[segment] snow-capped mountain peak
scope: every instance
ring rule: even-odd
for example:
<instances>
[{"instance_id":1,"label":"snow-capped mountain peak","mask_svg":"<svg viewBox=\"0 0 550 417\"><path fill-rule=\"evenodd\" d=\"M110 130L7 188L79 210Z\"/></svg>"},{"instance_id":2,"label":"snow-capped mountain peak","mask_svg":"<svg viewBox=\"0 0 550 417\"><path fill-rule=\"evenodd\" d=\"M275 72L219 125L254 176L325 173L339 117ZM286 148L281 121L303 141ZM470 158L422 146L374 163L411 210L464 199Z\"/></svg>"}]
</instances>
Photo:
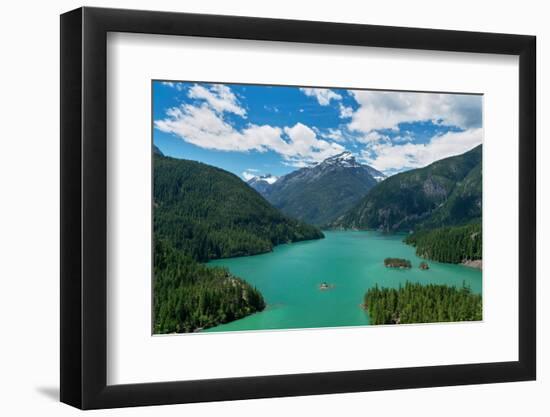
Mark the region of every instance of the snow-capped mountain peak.
<instances>
[{"instance_id":1,"label":"snow-capped mountain peak","mask_svg":"<svg viewBox=\"0 0 550 417\"><path fill-rule=\"evenodd\" d=\"M375 169L368 165L362 164L358 162L354 154L349 151L345 151L330 157L324 160L315 166L314 169L317 167L323 171L327 169L330 170L334 169L349 168L362 169L368 171L369 173L376 182L379 182L385 179L386 177L383 173Z\"/></svg>"},{"instance_id":2,"label":"snow-capped mountain peak","mask_svg":"<svg viewBox=\"0 0 550 417\"><path fill-rule=\"evenodd\" d=\"M265 196L266 193L268 193L272 185L276 183L279 177L269 174L262 175L256 176L248 180L247 184L253 188L261 194Z\"/></svg>"},{"instance_id":3,"label":"snow-capped mountain peak","mask_svg":"<svg viewBox=\"0 0 550 417\"><path fill-rule=\"evenodd\" d=\"M248 184L263 196L267 201L287 215L307 222L311 224L327 225L342 215L363 197L379 182L385 178L384 174L368 165L360 163L352 152L344 151L312 166L303 167L277 178L270 175L255 177L249 180Z\"/></svg>"},{"instance_id":4,"label":"snow-capped mountain peak","mask_svg":"<svg viewBox=\"0 0 550 417\"><path fill-rule=\"evenodd\" d=\"M357 162L355 157L350 151L345 151L341 153L330 157L321 162L320 165L324 164L325 165L336 165L344 167L359 167L362 165Z\"/></svg>"},{"instance_id":5,"label":"snow-capped mountain peak","mask_svg":"<svg viewBox=\"0 0 550 417\"><path fill-rule=\"evenodd\" d=\"M270 174L266 174L264 175L256 176L247 181L249 184L259 182L265 182L271 185L277 181L279 177Z\"/></svg>"}]
</instances>

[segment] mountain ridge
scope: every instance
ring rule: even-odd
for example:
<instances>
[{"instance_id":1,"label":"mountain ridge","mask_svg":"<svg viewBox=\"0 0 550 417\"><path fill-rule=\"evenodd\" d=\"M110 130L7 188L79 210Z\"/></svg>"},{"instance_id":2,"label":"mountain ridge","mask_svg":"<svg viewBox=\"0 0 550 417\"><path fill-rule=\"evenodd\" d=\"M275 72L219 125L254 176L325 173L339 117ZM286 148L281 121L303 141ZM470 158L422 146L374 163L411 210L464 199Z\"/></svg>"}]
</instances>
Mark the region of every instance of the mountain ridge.
<instances>
[{"instance_id":1,"label":"mountain ridge","mask_svg":"<svg viewBox=\"0 0 550 417\"><path fill-rule=\"evenodd\" d=\"M303 240L322 238L322 233L316 228L286 216L273 207L258 193L249 187L237 176L225 170L199 162L162 156L154 154L154 232L160 237L170 240L175 248L181 250L199 261L228 257L251 255L271 251L275 245Z\"/></svg>"},{"instance_id":2,"label":"mountain ridge","mask_svg":"<svg viewBox=\"0 0 550 417\"><path fill-rule=\"evenodd\" d=\"M310 167L304 167L280 177L270 185L247 182L260 193L274 206L290 216L314 225L322 226L330 223L351 207L386 175L367 165L359 163L351 152L346 151L330 157Z\"/></svg>"},{"instance_id":3,"label":"mountain ridge","mask_svg":"<svg viewBox=\"0 0 550 417\"><path fill-rule=\"evenodd\" d=\"M263 195L268 192L270 186L274 184L279 178L275 176L270 174L266 174L264 175L254 176L253 178L249 179L246 183L261 194Z\"/></svg>"},{"instance_id":4,"label":"mountain ridge","mask_svg":"<svg viewBox=\"0 0 550 417\"><path fill-rule=\"evenodd\" d=\"M394 175L381 182L352 208L333 223L331 227L358 229L375 229L385 231L406 231L416 228L463 224L481 220L482 162L482 145L478 145L465 153L436 161L425 167L411 170Z\"/></svg>"}]
</instances>

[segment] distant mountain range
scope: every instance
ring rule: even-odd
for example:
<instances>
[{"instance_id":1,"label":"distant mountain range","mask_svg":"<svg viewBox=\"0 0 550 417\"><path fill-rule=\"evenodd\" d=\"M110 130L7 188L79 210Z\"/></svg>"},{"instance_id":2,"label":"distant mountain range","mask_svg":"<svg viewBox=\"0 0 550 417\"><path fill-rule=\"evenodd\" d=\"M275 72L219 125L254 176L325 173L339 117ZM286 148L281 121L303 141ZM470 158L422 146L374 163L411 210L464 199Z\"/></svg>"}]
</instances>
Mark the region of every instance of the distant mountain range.
<instances>
[{"instance_id":1,"label":"distant mountain range","mask_svg":"<svg viewBox=\"0 0 550 417\"><path fill-rule=\"evenodd\" d=\"M164 156L164 155L160 149L155 145L153 145L153 154L156 155Z\"/></svg>"},{"instance_id":2,"label":"distant mountain range","mask_svg":"<svg viewBox=\"0 0 550 417\"><path fill-rule=\"evenodd\" d=\"M267 175L256 176L247 181L248 186L249 185L261 194L266 195L269 191L270 188L279 178L270 174L265 174Z\"/></svg>"},{"instance_id":3,"label":"distant mountain range","mask_svg":"<svg viewBox=\"0 0 550 417\"><path fill-rule=\"evenodd\" d=\"M369 166L359 163L349 151L333 156L313 166L299 169L279 178L270 175L262 177L255 177L247 182L274 206L290 216L308 223L321 226L329 224L341 216L363 197L380 181L386 178L384 174Z\"/></svg>"},{"instance_id":4,"label":"distant mountain range","mask_svg":"<svg viewBox=\"0 0 550 417\"><path fill-rule=\"evenodd\" d=\"M439 160L423 168L415 169L391 176L376 186L350 210L331 224L334 228L376 229L386 231L408 230L480 222L482 213L482 144L463 154Z\"/></svg>"}]
</instances>

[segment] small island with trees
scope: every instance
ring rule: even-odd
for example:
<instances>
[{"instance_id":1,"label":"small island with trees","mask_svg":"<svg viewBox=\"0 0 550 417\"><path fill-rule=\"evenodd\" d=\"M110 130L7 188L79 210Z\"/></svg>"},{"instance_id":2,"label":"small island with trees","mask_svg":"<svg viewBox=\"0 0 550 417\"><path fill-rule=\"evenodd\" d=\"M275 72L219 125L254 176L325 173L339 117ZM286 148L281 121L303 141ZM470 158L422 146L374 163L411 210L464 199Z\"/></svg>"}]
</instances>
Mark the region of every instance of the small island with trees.
<instances>
[{"instance_id":1,"label":"small island with trees","mask_svg":"<svg viewBox=\"0 0 550 417\"><path fill-rule=\"evenodd\" d=\"M410 269L412 266L410 260L405 259L401 258L385 258L384 261L384 266L389 268Z\"/></svg>"}]
</instances>

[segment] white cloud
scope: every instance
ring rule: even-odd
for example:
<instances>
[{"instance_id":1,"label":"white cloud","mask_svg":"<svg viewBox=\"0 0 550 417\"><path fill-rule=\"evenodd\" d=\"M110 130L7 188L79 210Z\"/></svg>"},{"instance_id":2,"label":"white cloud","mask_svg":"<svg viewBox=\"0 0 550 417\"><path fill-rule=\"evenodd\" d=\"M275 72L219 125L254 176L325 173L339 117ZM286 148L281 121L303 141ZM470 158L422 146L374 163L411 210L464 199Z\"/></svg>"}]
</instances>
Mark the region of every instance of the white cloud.
<instances>
[{"instance_id":1,"label":"white cloud","mask_svg":"<svg viewBox=\"0 0 550 417\"><path fill-rule=\"evenodd\" d=\"M379 132L375 131L371 131L363 135L355 137L355 140L361 143L370 144L385 141L383 142L389 141L389 137L386 135L380 134Z\"/></svg>"},{"instance_id":2,"label":"white cloud","mask_svg":"<svg viewBox=\"0 0 550 417\"><path fill-rule=\"evenodd\" d=\"M280 128L268 125L259 125L249 124L240 130L225 121L222 114L216 112L208 102L198 106L186 104L167 110L165 118L154 122L155 127L161 131L174 134L187 142L206 149L247 152L254 150L260 152L273 151L281 155L288 165L297 166L321 161L344 150L341 145L320 139L312 129L304 124L298 123L291 127Z\"/></svg>"},{"instance_id":3,"label":"white cloud","mask_svg":"<svg viewBox=\"0 0 550 417\"><path fill-rule=\"evenodd\" d=\"M255 170L250 169L243 171L241 174L245 181L249 181L250 180L256 176L252 171L257 171Z\"/></svg>"},{"instance_id":4,"label":"white cloud","mask_svg":"<svg viewBox=\"0 0 550 417\"><path fill-rule=\"evenodd\" d=\"M363 161L377 169L387 173L393 173L398 171L426 166L438 160L448 157L461 154L482 143L483 135L483 128L474 128L460 132L448 132L442 135L435 135L427 144L421 144L407 143L398 145L390 143L377 143L362 151L362 157Z\"/></svg>"},{"instance_id":5,"label":"white cloud","mask_svg":"<svg viewBox=\"0 0 550 417\"><path fill-rule=\"evenodd\" d=\"M168 133L173 133L188 142L203 148L230 151L242 151L257 150L263 153L281 141L280 137L282 132L280 128L267 125L260 126L251 124L241 130L237 130L206 104L199 107L187 104L176 108L172 108L167 111L167 118L155 121L155 128Z\"/></svg>"},{"instance_id":6,"label":"white cloud","mask_svg":"<svg viewBox=\"0 0 550 417\"><path fill-rule=\"evenodd\" d=\"M413 133L409 131L405 131L403 134L395 136L391 139L394 143L397 142L410 142L414 141L414 135Z\"/></svg>"},{"instance_id":7,"label":"white cloud","mask_svg":"<svg viewBox=\"0 0 550 417\"><path fill-rule=\"evenodd\" d=\"M329 128L325 130L327 131L321 132L320 130L316 130L319 134L320 136L324 138L334 140L332 141L342 142L346 141L346 138L341 130L337 128Z\"/></svg>"},{"instance_id":8,"label":"white cloud","mask_svg":"<svg viewBox=\"0 0 550 417\"><path fill-rule=\"evenodd\" d=\"M289 138L289 142L284 142L286 146L279 150L279 153L283 155L286 159L292 163L310 163L319 162L331 156L342 152L345 148L341 145L336 143L318 139L316 133L309 127L301 123L298 123L292 127L285 127L284 131Z\"/></svg>"},{"instance_id":9,"label":"white cloud","mask_svg":"<svg viewBox=\"0 0 550 417\"><path fill-rule=\"evenodd\" d=\"M469 95L396 92L374 91L358 91L350 90L349 94L357 101L359 107L352 115L348 128L353 131L369 132L373 130L386 129L398 129L398 125L403 122L430 121L446 125L459 127L465 129L481 127L482 96Z\"/></svg>"},{"instance_id":10,"label":"white cloud","mask_svg":"<svg viewBox=\"0 0 550 417\"><path fill-rule=\"evenodd\" d=\"M263 152L272 151L280 154L288 165L301 166L322 161L328 157L343 151L344 147L336 143L324 140L311 128L301 123L281 128L277 126L249 124L238 129L225 119L225 113L231 113L246 118L246 112L231 89L224 85L217 84L206 86L195 84L188 90L188 97L197 100L201 100L200 104L185 104L168 109L164 118L155 121L154 126L161 131L173 134L187 142L206 149L243 152L254 151ZM314 95L320 100L340 99L340 96L329 90L310 89L315 91ZM342 133L335 129L329 129L328 137L334 140L342 138ZM279 111L274 106L272 111ZM248 175L252 170L247 170Z\"/></svg>"},{"instance_id":11,"label":"white cloud","mask_svg":"<svg viewBox=\"0 0 550 417\"><path fill-rule=\"evenodd\" d=\"M273 112L277 113L279 112L279 108L275 106L271 106L265 105L263 106L264 110Z\"/></svg>"},{"instance_id":12,"label":"white cloud","mask_svg":"<svg viewBox=\"0 0 550 417\"><path fill-rule=\"evenodd\" d=\"M237 98L230 88L221 84L212 84L207 88L201 85L196 84L189 89L188 96L189 98L205 100L212 109L219 113L227 112L236 114L244 118L246 117L246 111L240 104Z\"/></svg>"},{"instance_id":13,"label":"white cloud","mask_svg":"<svg viewBox=\"0 0 550 417\"><path fill-rule=\"evenodd\" d=\"M299 88L306 96L315 97L321 106L325 106L329 105L331 100L341 100L342 96L329 89L315 88Z\"/></svg>"},{"instance_id":14,"label":"white cloud","mask_svg":"<svg viewBox=\"0 0 550 417\"><path fill-rule=\"evenodd\" d=\"M340 103L339 106L339 117L344 119L347 118L351 118L353 114L353 108L351 107L347 107Z\"/></svg>"},{"instance_id":15,"label":"white cloud","mask_svg":"<svg viewBox=\"0 0 550 417\"><path fill-rule=\"evenodd\" d=\"M164 81L160 83L163 85L171 88L175 88L178 91L183 91L183 87L184 88L182 83L169 81Z\"/></svg>"}]
</instances>

